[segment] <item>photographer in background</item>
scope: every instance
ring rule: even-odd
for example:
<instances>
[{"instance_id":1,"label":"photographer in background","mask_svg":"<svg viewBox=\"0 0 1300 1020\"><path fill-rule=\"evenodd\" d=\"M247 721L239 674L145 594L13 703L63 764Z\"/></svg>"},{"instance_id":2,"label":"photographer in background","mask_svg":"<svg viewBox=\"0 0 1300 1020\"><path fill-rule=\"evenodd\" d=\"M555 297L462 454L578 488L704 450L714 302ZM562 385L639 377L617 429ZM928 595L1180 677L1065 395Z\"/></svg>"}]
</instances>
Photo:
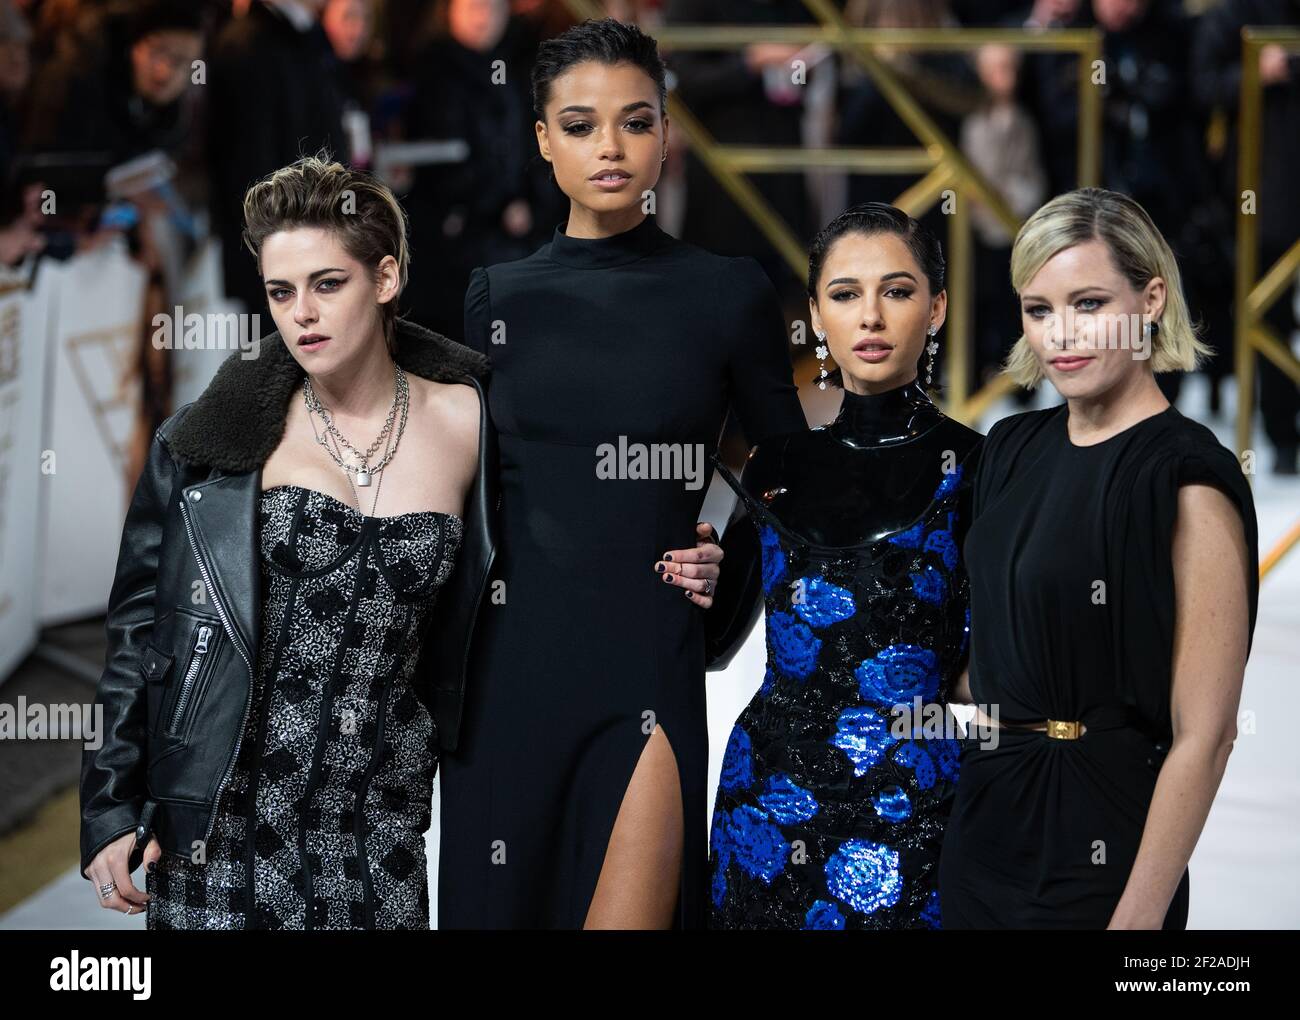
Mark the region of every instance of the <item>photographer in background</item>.
<instances>
[{"instance_id":1,"label":"photographer in background","mask_svg":"<svg viewBox=\"0 0 1300 1020\"><path fill-rule=\"evenodd\" d=\"M13 169L18 143L19 106L30 78L32 30L12 0L0 0L0 269L16 265L28 256L39 252L45 247L45 237L40 233L39 186L35 184L20 190L13 181Z\"/></svg>"}]
</instances>

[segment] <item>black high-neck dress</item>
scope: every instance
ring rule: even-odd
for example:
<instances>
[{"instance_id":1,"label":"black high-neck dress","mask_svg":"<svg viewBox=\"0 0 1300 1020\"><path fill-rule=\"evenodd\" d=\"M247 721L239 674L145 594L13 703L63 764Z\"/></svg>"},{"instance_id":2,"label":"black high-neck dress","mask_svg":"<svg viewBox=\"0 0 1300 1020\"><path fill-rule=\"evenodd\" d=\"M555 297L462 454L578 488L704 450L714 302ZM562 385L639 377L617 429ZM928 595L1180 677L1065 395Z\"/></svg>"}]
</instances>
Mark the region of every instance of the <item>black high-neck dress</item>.
<instances>
[{"instance_id":1,"label":"black high-neck dress","mask_svg":"<svg viewBox=\"0 0 1300 1020\"><path fill-rule=\"evenodd\" d=\"M1173 735L1170 705L1176 606L1171 548L1180 486L1203 483L1223 490L1241 515L1249 559L1249 628L1253 636L1257 602L1257 527L1251 491L1235 458L1207 428L1169 407L1096 444L1076 447L1068 437L1068 407L1063 405L1004 418L987 435L975 488L974 515L965 550L971 593L972 639L970 687L974 701L1004 725L1048 720L1079 721L1087 728L1078 738L1062 739L1031 729L999 729L996 747L973 734L962 742L960 778L942 854L939 882L945 928L1106 928L1124 890L1141 842L1154 789ZM1166 914L1164 928L1182 929L1187 921L1190 877L1185 870Z\"/></svg>"},{"instance_id":2,"label":"black high-neck dress","mask_svg":"<svg viewBox=\"0 0 1300 1020\"><path fill-rule=\"evenodd\" d=\"M822 428L760 444L746 465L743 484L723 468L758 531L768 661L761 687L736 721L725 752L712 820L710 925L730 929L883 929L940 927L937 864L958 770L957 728L945 708L968 648L967 586L960 555L981 436L941 414L916 381L878 395L845 394L839 416ZM748 576L746 550L745 522L733 518L724 537L724 568Z\"/></svg>"},{"instance_id":3,"label":"black high-neck dress","mask_svg":"<svg viewBox=\"0 0 1300 1020\"><path fill-rule=\"evenodd\" d=\"M652 569L665 550L692 547L713 452L730 406L750 442L807 426L792 381L788 342L775 291L752 258L721 258L669 236L649 217L628 231L599 240L568 237L561 224L550 243L523 260L475 270L466 298L465 343L492 358L489 407L500 441L501 551L480 617L459 748L442 760L439 927L581 928L628 782L655 724L661 726L676 756L684 810L685 846L677 925L702 926L706 893L707 745L702 611Z\"/></svg>"}]
</instances>

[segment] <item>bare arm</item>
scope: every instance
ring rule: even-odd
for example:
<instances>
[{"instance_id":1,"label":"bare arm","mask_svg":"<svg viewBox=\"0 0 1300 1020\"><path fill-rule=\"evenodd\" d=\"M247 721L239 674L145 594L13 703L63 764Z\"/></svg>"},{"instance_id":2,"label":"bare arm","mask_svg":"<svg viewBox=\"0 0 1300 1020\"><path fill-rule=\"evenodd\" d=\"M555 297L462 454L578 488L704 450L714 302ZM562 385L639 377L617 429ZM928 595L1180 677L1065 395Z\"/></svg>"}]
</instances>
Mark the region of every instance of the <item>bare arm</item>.
<instances>
[{"instance_id":1,"label":"bare arm","mask_svg":"<svg viewBox=\"0 0 1300 1020\"><path fill-rule=\"evenodd\" d=\"M1241 518L1227 497L1211 485L1186 485L1179 489L1177 519L1173 539L1176 608L1171 693L1173 740L1155 787L1141 843L1130 876L1110 923L1109 928L1161 928L1171 900L1201 832L1224 773L1233 744L1248 647L1249 610L1248 591L1249 561Z\"/></svg>"}]
</instances>

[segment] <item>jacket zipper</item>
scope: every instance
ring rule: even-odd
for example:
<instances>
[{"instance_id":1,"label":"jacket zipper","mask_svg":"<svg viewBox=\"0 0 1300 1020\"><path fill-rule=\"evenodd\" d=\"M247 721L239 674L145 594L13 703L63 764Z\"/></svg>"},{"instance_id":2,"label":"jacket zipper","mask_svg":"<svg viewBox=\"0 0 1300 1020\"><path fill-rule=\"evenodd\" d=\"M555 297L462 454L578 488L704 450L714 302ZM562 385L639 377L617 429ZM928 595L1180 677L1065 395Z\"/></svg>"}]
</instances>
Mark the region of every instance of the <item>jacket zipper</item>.
<instances>
[{"instance_id":1,"label":"jacket zipper","mask_svg":"<svg viewBox=\"0 0 1300 1020\"><path fill-rule=\"evenodd\" d=\"M203 842L206 847L216 822L217 807L221 793L231 777L240 747L244 730L251 707L251 690L253 669L249 657L237 632L233 627L217 595L208 570L195 540L186 503L182 498L179 503L186 531L207 592L236 649L248 669L250 690L246 698L242 720L233 750L229 758L226 769L215 793Z\"/></svg>"},{"instance_id":2,"label":"jacket zipper","mask_svg":"<svg viewBox=\"0 0 1300 1020\"><path fill-rule=\"evenodd\" d=\"M171 730L175 733L182 718L198 674L208 651L208 642L213 630L210 626L202 625L198 631L189 666L181 685L170 726Z\"/></svg>"}]
</instances>

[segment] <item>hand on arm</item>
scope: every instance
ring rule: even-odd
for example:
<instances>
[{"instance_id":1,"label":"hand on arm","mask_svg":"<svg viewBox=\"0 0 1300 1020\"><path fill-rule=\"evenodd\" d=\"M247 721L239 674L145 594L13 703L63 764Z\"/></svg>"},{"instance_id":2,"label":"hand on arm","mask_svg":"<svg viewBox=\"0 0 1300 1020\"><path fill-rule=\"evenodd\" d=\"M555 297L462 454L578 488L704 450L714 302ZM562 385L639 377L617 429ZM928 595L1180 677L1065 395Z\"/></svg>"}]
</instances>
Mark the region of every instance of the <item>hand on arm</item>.
<instances>
[{"instance_id":1,"label":"hand on arm","mask_svg":"<svg viewBox=\"0 0 1300 1020\"><path fill-rule=\"evenodd\" d=\"M696 526L697 542L693 548L669 550L653 567L660 574L663 582L682 588L687 598L703 608L710 608L713 603L712 594L716 586L724 553L720 545L716 530L707 522L698 522Z\"/></svg>"}]
</instances>

